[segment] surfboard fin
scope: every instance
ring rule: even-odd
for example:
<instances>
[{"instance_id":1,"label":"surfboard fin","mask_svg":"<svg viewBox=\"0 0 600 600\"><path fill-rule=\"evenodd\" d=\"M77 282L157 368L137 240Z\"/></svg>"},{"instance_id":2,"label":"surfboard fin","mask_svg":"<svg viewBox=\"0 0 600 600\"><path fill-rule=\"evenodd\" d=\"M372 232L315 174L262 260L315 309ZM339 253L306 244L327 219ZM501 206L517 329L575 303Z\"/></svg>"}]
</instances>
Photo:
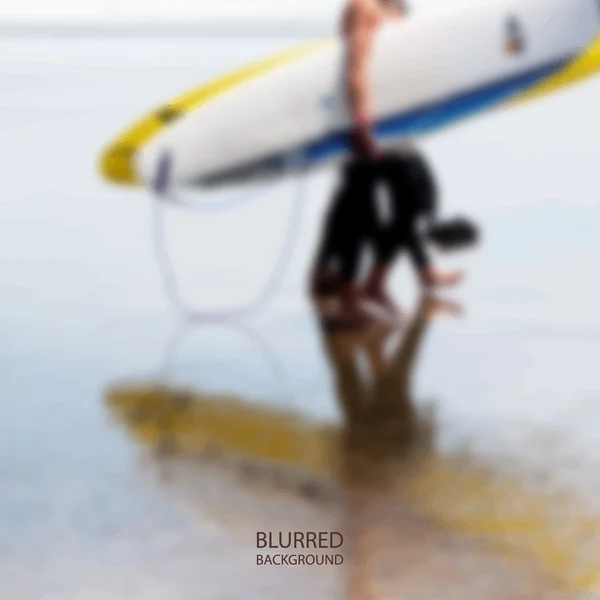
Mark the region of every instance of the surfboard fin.
<instances>
[{"instance_id":1,"label":"surfboard fin","mask_svg":"<svg viewBox=\"0 0 600 600\"><path fill-rule=\"evenodd\" d=\"M151 184L151 188L157 196L164 198L168 196L171 188L172 174L172 166L173 162L171 153L166 149L160 156Z\"/></svg>"}]
</instances>

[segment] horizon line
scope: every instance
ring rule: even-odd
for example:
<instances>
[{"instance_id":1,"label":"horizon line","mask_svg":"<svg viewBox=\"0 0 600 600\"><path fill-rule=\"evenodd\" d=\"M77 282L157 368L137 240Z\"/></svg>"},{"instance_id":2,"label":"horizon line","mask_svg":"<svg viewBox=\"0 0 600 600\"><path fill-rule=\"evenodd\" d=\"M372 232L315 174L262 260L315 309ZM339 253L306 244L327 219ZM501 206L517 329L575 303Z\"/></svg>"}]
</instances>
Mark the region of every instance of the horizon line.
<instances>
[{"instance_id":1,"label":"horizon line","mask_svg":"<svg viewBox=\"0 0 600 600\"><path fill-rule=\"evenodd\" d=\"M291 19L287 18L257 19L203 19L197 18L193 20L180 18L165 20L122 18L105 18L65 19L48 21L39 19L0 20L0 35L7 37L90 37L181 36L202 35L211 37L220 36L246 36L253 37L262 36L277 37L330 34L333 29L333 23L324 19Z\"/></svg>"}]
</instances>

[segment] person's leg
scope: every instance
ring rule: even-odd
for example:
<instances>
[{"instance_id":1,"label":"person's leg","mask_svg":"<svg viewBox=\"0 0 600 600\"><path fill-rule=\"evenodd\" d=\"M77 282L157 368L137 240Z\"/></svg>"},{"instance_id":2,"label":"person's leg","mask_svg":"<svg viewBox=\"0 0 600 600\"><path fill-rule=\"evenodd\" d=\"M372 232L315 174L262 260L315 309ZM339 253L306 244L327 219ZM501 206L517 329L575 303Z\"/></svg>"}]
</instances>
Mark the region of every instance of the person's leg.
<instances>
[{"instance_id":1,"label":"person's leg","mask_svg":"<svg viewBox=\"0 0 600 600\"><path fill-rule=\"evenodd\" d=\"M355 260L351 249L355 244L355 236L362 233L362 224L365 202L370 192L372 175L368 164L355 159L345 165L341 171L341 177L333 199L325 218L321 239L311 274L311 292L314 296L340 294L343 283L341 271L345 270L345 277L354 276L354 267L351 263L344 269L342 265L346 262ZM333 265L334 261L339 263L337 269Z\"/></svg>"},{"instance_id":2,"label":"person's leg","mask_svg":"<svg viewBox=\"0 0 600 600\"><path fill-rule=\"evenodd\" d=\"M398 240L389 251L384 244L383 248L380 242L375 244L375 263L364 286L364 295L367 300L375 302L382 306L396 318L401 316L401 312L389 294L387 287L390 274L393 266L394 260L401 250L402 240Z\"/></svg>"},{"instance_id":3,"label":"person's leg","mask_svg":"<svg viewBox=\"0 0 600 600\"><path fill-rule=\"evenodd\" d=\"M371 210L372 194L370 189L362 189L354 199L354 207L351 220L344 225L343 230L340 257L340 276L341 284L339 300L339 310L336 318L339 324L346 326L363 326L369 324L373 319L373 315L363 303L363 287L360 281L360 272L361 260L367 244L371 235L372 224L370 214Z\"/></svg>"},{"instance_id":4,"label":"person's leg","mask_svg":"<svg viewBox=\"0 0 600 600\"><path fill-rule=\"evenodd\" d=\"M328 296L339 292L341 282L339 276L333 266L334 260L339 259L342 242L340 235L341 230L340 225L344 219L344 198L346 191L343 187L337 190L325 217L319 245L312 269L310 281L310 292L313 297L319 297Z\"/></svg>"},{"instance_id":5,"label":"person's leg","mask_svg":"<svg viewBox=\"0 0 600 600\"><path fill-rule=\"evenodd\" d=\"M366 298L381 305L393 315L398 318L400 312L387 291L387 284L395 260L406 244L405 233L406 208L403 204L408 196L409 192L405 170L405 160L400 158L395 160L388 158L387 163L383 163L380 184L385 186L390 200L392 215L390 222L381 225L381 218L374 229L372 237L374 254L374 264L366 281L364 291Z\"/></svg>"},{"instance_id":6,"label":"person's leg","mask_svg":"<svg viewBox=\"0 0 600 600\"><path fill-rule=\"evenodd\" d=\"M342 183L326 219L322 241L317 257L312 279L312 295L317 298L326 295L334 295L338 300L337 310L332 318L328 320L331 326L342 327L360 327L367 324L373 318L363 307L361 301L361 289L359 279L360 261L365 245L368 228L367 213L372 194L371 175L369 168L359 163L352 163L344 170ZM332 272L330 264L335 259L339 263L337 272Z\"/></svg>"},{"instance_id":7,"label":"person's leg","mask_svg":"<svg viewBox=\"0 0 600 600\"><path fill-rule=\"evenodd\" d=\"M438 206L438 190L435 178L430 166L421 155L415 154L412 160L411 170L415 201L413 208L415 219L414 235L411 241L412 245L413 262L416 268L420 284L424 288L453 286L460 282L464 275L461 270L441 268L430 263L425 253L424 247L425 243L417 231L418 221L422 216L429 226L434 221Z\"/></svg>"},{"instance_id":8,"label":"person's leg","mask_svg":"<svg viewBox=\"0 0 600 600\"><path fill-rule=\"evenodd\" d=\"M366 285L368 297L380 303L396 314L397 310L387 291L387 282L394 262L403 249L408 251L422 287L427 288L434 286L448 286L456 284L462 279L463 273L457 270L442 269L431 264L426 248L425 242L419 230L421 219L432 220L437 208L437 190L434 179L424 159L419 154L407 157L390 158L386 166L385 179L391 193L394 215L391 226L379 232L377 239L376 264Z\"/></svg>"}]
</instances>

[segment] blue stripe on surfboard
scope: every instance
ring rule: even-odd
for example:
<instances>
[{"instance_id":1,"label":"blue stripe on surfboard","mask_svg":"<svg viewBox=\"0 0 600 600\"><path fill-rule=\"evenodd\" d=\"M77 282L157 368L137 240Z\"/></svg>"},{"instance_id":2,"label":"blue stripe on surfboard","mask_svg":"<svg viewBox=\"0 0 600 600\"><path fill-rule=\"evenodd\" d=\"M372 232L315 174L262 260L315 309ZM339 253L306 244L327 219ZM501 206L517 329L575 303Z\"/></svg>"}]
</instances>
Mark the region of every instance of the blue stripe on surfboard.
<instances>
[{"instance_id":1,"label":"blue stripe on surfboard","mask_svg":"<svg viewBox=\"0 0 600 600\"><path fill-rule=\"evenodd\" d=\"M453 97L439 102L381 120L375 125L374 130L379 140L428 133L460 119L498 104L524 89L547 77L566 65L572 59L569 57L529 71ZM332 157L348 149L348 133L339 133L304 148L302 153L309 164Z\"/></svg>"}]
</instances>

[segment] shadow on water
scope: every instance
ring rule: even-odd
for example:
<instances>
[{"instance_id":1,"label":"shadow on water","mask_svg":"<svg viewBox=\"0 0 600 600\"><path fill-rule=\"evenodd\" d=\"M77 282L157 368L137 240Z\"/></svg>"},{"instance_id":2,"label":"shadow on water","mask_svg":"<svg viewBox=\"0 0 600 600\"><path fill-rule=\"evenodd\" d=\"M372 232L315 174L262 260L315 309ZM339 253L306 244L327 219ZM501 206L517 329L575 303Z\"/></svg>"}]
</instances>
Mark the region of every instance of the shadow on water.
<instances>
[{"instance_id":1,"label":"shadow on water","mask_svg":"<svg viewBox=\"0 0 600 600\"><path fill-rule=\"evenodd\" d=\"M175 385L170 378L184 330L178 331L166 352L163 368L155 381L114 384L106 393L106 405L114 417L144 449L145 464L161 487L193 513L206 515L249 537L260 531L343 531L348 598L361 597L380 588L404 593L429 586L428 598L437 597L448 585L467 593L476 589L487 597L546 598L572 590L588 591L599 586L595 566L600 558L599 524L575 499L553 494L538 474L512 471L493 459L467 451L444 452L438 448L435 411L418 407L412 396L412 377L422 343L433 319L458 309L442 300L425 299L403 329L380 328L364 332L320 332L321 341L343 417L341 425L308 419L304 414L260 404L238 396L208 393ZM273 365L275 377L284 377L284 372L257 333L250 333ZM498 597L500 578L504 589Z\"/></svg>"}]
</instances>

